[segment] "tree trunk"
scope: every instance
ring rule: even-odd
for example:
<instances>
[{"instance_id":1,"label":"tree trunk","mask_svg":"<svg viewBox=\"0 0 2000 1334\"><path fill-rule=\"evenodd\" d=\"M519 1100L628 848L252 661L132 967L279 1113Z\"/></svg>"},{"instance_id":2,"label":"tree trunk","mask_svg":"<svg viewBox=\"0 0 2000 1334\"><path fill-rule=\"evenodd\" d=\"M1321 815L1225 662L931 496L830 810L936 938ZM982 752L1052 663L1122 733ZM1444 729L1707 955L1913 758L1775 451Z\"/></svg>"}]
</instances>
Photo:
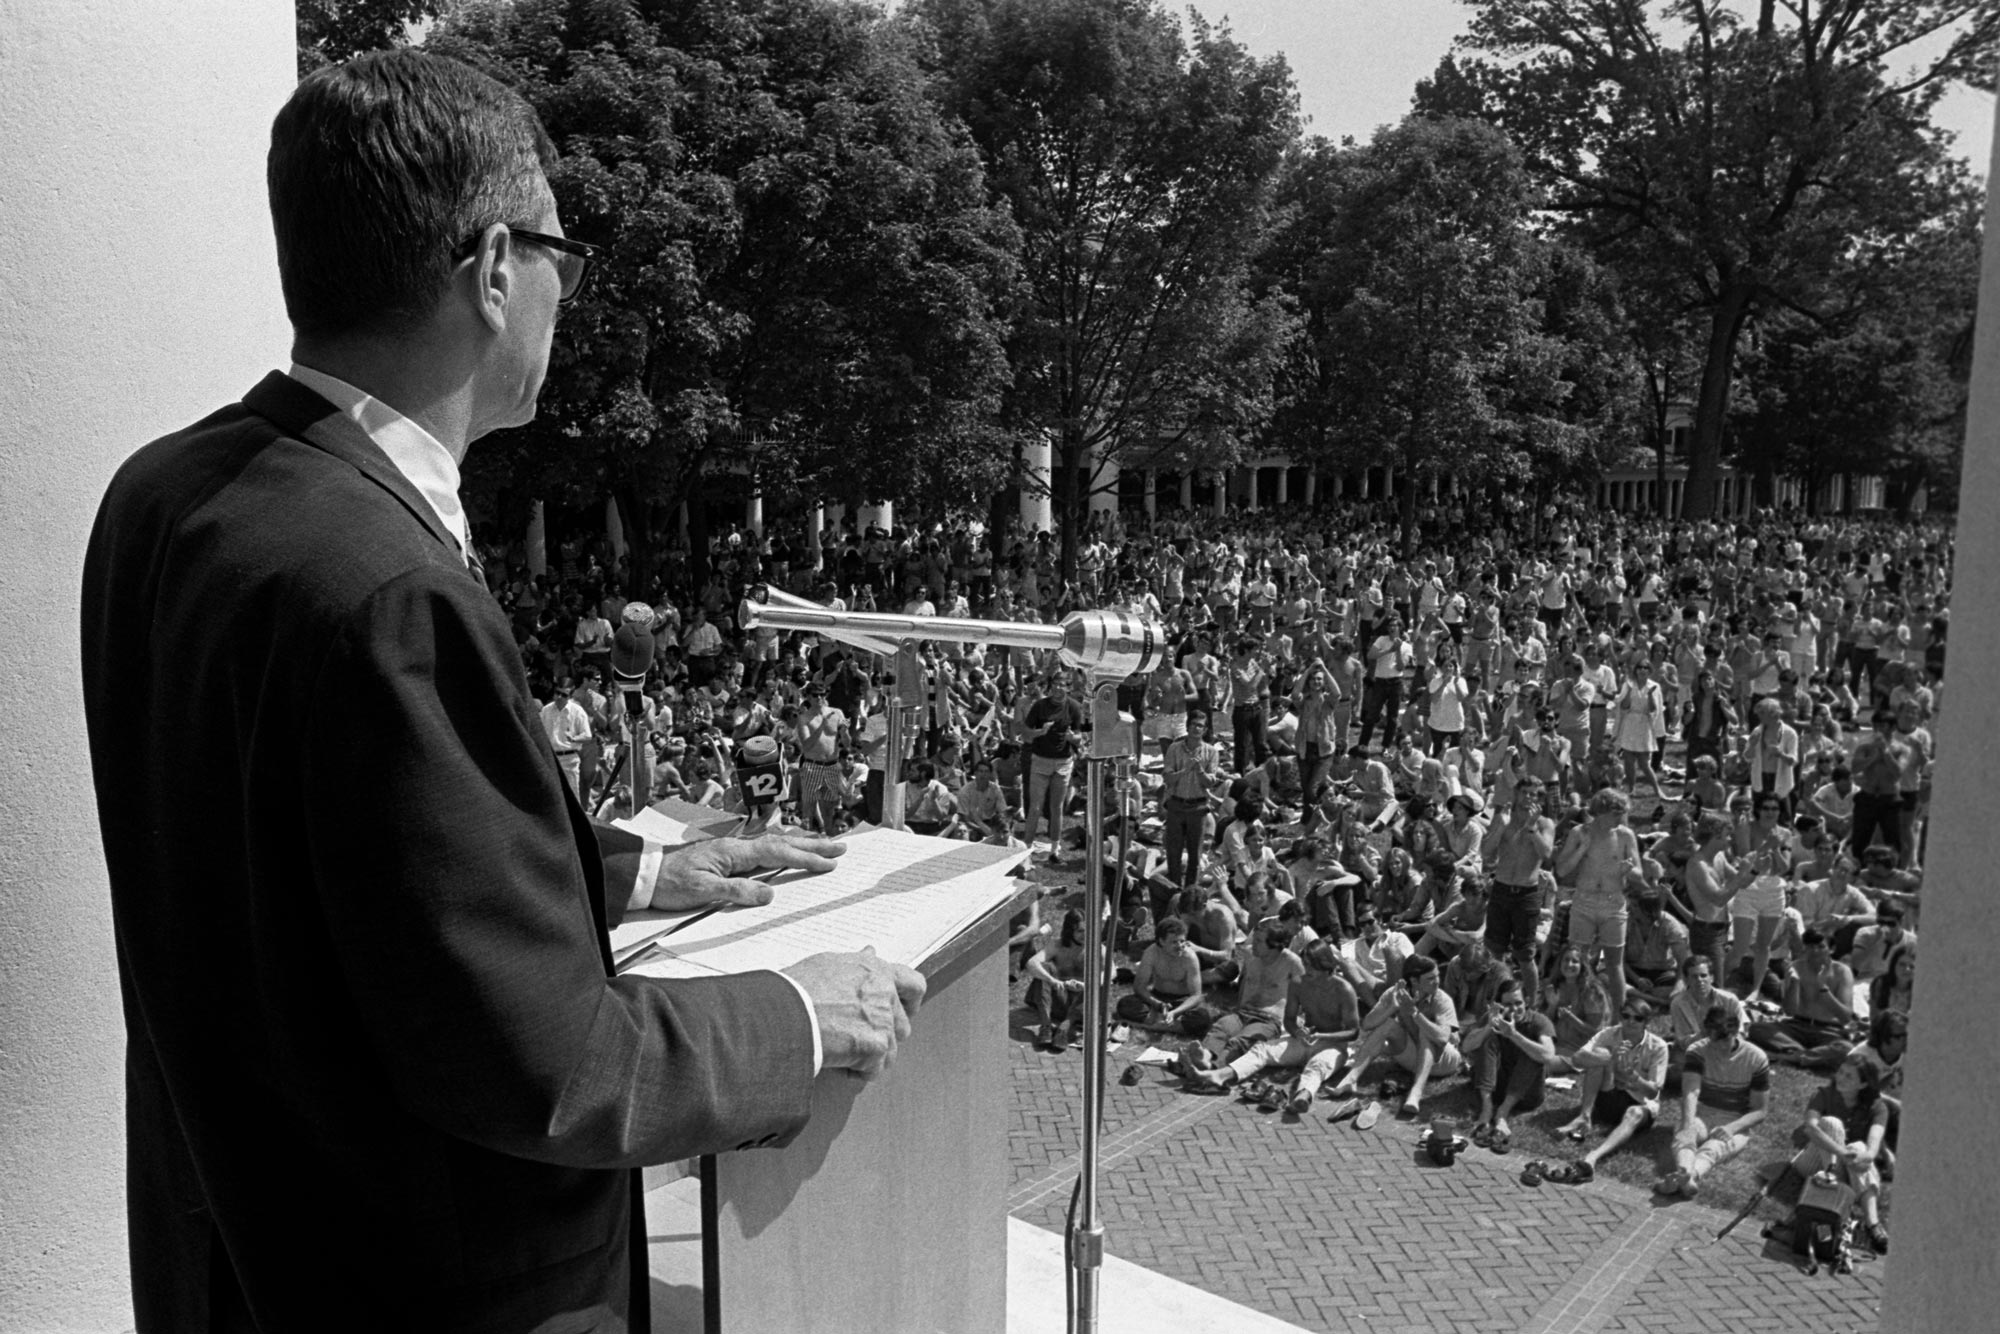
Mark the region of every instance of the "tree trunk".
<instances>
[{"instance_id":1,"label":"tree trunk","mask_svg":"<svg viewBox=\"0 0 2000 1334\"><path fill-rule=\"evenodd\" d=\"M1076 577L1078 540L1082 508L1087 502L1087 488L1081 475L1084 463L1085 446L1080 434L1066 427L1060 439L1052 451L1056 467L1055 487L1056 515L1059 526L1059 581L1066 584Z\"/></svg>"},{"instance_id":2,"label":"tree trunk","mask_svg":"<svg viewBox=\"0 0 2000 1334\"><path fill-rule=\"evenodd\" d=\"M651 506L639 496L635 488L628 483L615 487L617 506L627 545L627 585L622 591L628 599L643 599L650 588L654 562Z\"/></svg>"},{"instance_id":3,"label":"tree trunk","mask_svg":"<svg viewBox=\"0 0 2000 1334\"><path fill-rule=\"evenodd\" d=\"M1688 474L1684 490L1682 515L1690 519L1708 519L1715 513L1715 485L1718 478L1732 376L1735 345L1749 309L1753 289L1747 284L1733 283L1725 289L1713 312L1688 458Z\"/></svg>"},{"instance_id":4,"label":"tree trunk","mask_svg":"<svg viewBox=\"0 0 2000 1334\"><path fill-rule=\"evenodd\" d=\"M1401 484L1395 497L1399 519L1401 553L1404 559L1410 559L1415 553L1415 525L1418 488L1415 484L1422 475L1406 471L1400 479Z\"/></svg>"},{"instance_id":5,"label":"tree trunk","mask_svg":"<svg viewBox=\"0 0 2000 1334\"><path fill-rule=\"evenodd\" d=\"M710 532L706 506L695 501L695 489L691 486L683 490L688 499L689 578L691 591L697 595L705 585L709 574L709 544Z\"/></svg>"}]
</instances>

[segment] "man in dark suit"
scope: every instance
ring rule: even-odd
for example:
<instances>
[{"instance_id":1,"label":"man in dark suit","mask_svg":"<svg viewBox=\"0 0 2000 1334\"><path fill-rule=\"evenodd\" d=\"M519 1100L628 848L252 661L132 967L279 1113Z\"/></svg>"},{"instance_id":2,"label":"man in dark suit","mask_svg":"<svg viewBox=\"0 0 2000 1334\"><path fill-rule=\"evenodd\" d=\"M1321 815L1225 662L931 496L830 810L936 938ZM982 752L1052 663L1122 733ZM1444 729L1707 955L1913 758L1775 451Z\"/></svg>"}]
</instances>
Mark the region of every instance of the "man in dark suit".
<instances>
[{"instance_id":1,"label":"man in dark suit","mask_svg":"<svg viewBox=\"0 0 2000 1334\"><path fill-rule=\"evenodd\" d=\"M563 236L544 172L554 151L530 109L500 85L453 62L402 51L363 58L304 80L274 123L268 179L296 365L200 423L145 447L118 472L100 511L84 570L86 701L127 1022L128 1197L136 1312L140 1330L616 1330L648 1328L638 1165L790 1141L805 1122L818 1069L878 1072L907 1031L923 979L868 955L816 956L785 972L681 982L612 975L605 927L630 908L769 899L758 867L828 868L839 844L774 836L668 852L587 822L559 773L503 614L483 585L456 498L457 466L472 439L533 417L559 304L581 288L590 254Z\"/></svg>"}]
</instances>

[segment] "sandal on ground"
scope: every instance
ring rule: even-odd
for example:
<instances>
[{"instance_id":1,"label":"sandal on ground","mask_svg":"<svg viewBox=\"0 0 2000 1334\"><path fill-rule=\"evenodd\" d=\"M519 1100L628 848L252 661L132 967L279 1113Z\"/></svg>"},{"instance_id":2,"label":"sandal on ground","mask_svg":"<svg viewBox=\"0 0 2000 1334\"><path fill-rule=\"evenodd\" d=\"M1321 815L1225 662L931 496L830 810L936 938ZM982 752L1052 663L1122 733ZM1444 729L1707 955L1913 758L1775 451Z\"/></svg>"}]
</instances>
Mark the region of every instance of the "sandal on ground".
<instances>
[{"instance_id":1,"label":"sandal on ground","mask_svg":"<svg viewBox=\"0 0 2000 1334\"><path fill-rule=\"evenodd\" d=\"M1537 1188L1545 1178L1548 1169L1547 1164L1540 1160L1531 1160L1524 1168L1520 1178L1523 1185Z\"/></svg>"},{"instance_id":2,"label":"sandal on ground","mask_svg":"<svg viewBox=\"0 0 2000 1334\"><path fill-rule=\"evenodd\" d=\"M1868 1226L1867 1233L1870 1245L1878 1255L1887 1255L1889 1248L1889 1235L1884 1225L1878 1222Z\"/></svg>"},{"instance_id":3,"label":"sandal on ground","mask_svg":"<svg viewBox=\"0 0 2000 1334\"><path fill-rule=\"evenodd\" d=\"M1356 1130L1369 1131L1378 1121L1382 1111L1382 1104L1378 1101L1370 1101L1358 1114L1355 1121Z\"/></svg>"},{"instance_id":4,"label":"sandal on ground","mask_svg":"<svg viewBox=\"0 0 2000 1334\"><path fill-rule=\"evenodd\" d=\"M1474 1127L1470 1135L1471 1142L1475 1145L1482 1147L1489 1147L1491 1142L1492 1127L1484 1122Z\"/></svg>"},{"instance_id":5,"label":"sandal on ground","mask_svg":"<svg viewBox=\"0 0 2000 1334\"><path fill-rule=\"evenodd\" d=\"M1358 1097L1347 1097L1336 1104L1327 1119L1331 1123L1336 1123L1344 1119L1356 1116L1362 1109L1363 1104Z\"/></svg>"},{"instance_id":6,"label":"sandal on ground","mask_svg":"<svg viewBox=\"0 0 2000 1334\"><path fill-rule=\"evenodd\" d=\"M1282 1087L1275 1085L1266 1085L1261 1092L1258 1099L1258 1105L1261 1110L1268 1112L1275 1112L1286 1103L1286 1097Z\"/></svg>"},{"instance_id":7,"label":"sandal on ground","mask_svg":"<svg viewBox=\"0 0 2000 1334\"><path fill-rule=\"evenodd\" d=\"M1511 1153L1511 1132L1495 1130L1490 1134L1487 1146L1495 1155L1505 1155Z\"/></svg>"},{"instance_id":8,"label":"sandal on ground","mask_svg":"<svg viewBox=\"0 0 2000 1334\"><path fill-rule=\"evenodd\" d=\"M1545 1178L1549 1182L1568 1185L1579 1185L1588 1184L1594 1180L1594 1167L1590 1164L1579 1160L1555 1165L1546 1171Z\"/></svg>"}]
</instances>

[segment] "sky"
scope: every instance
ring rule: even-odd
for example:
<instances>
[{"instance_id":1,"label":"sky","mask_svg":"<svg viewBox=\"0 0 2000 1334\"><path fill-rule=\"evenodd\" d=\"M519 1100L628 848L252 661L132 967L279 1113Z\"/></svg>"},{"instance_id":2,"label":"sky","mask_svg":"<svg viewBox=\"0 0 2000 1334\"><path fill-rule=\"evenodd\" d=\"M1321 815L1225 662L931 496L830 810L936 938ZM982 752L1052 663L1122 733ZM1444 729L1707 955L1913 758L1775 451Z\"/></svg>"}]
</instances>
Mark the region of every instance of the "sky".
<instances>
[{"instance_id":1,"label":"sky","mask_svg":"<svg viewBox=\"0 0 2000 1334\"><path fill-rule=\"evenodd\" d=\"M1466 27L1471 8L1457 0L1193 0L1193 7L1213 23L1227 18L1237 40L1257 56L1283 52L1293 72L1310 132L1336 141L1348 135L1365 141L1379 125L1397 122L1408 112L1417 81L1429 75ZM1946 95L1937 118L1940 125L1955 134L1957 149L1982 179L1986 175L1994 128L1994 96L1958 89ZM1173 0L1169 7L1178 11L1187 0Z\"/></svg>"}]
</instances>

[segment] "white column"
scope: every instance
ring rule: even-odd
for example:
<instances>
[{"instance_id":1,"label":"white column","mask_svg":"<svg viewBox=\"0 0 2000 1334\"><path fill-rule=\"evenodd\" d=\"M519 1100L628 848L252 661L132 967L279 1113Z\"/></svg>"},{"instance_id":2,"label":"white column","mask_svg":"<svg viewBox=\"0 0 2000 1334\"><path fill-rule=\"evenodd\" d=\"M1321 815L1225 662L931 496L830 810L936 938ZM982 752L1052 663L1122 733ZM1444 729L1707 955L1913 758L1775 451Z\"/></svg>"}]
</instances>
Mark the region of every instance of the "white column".
<instances>
[{"instance_id":1,"label":"white column","mask_svg":"<svg viewBox=\"0 0 2000 1334\"><path fill-rule=\"evenodd\" d=\"M1185 512L1191 512L1193 508L1193 469L1184 469L1180 475L1179 493L1180 509Z\"/></svg>"},{"instance_id":2,"label":"white column","mask_svg":"<svg viewBox=\"0 0 2000 1334\"><path fill-rule=\"evenodd\" d=\"M1305 474L1304 483L1304 502L1309 507L1315 504L1317 500L1318 475L1315 469L1308 469Z\"/></svg>"},{"instance_id":3,"label":"white column","mask_svg":"<svg viewBox=\"0 0 2000 1334\"><path fill-rule=\"evenodd\" d=\"M1967 1018L1992 1015L2000 1004L2000 971L1991 967L1989 942L2000 935L2000 898L1984 890L2000 857L2000 823L1992 819L1991 795L2000 788L2000 751L1988 741L2000 726L2000 529L1987 521L1959 525L1954 569L1950 723L1939 734L1923 907L1924 965L1914 1001L1895 1189L1895 1262L1885 1267L1884 1330L1970 1330L1992 1324L1995 1290L1994 1229L2000 1229L2000 1167L1990 1154L1966 1152L1992 1134L1992 1111L2000 1097L2000 1029ZM1994 245L2000 200L1988 195L1979 308L1961 474L1960 514L1991 514L2000 502L2000 457L1983 445L2000 432L2000 246Z\"/></svg>"},{"instance_id":4,"label":"white column","mask_svg":"<svg viewBox=\"0 0 2000 1334\"><path fill-rule=\"evenodd\" d=\"M1283 506L1288 503L1289 475L1289 468L1281 465L1277 470L1276 504Z\"/></svg>"},{"instance_id":5,"label":"white column","mask_svg":"<svg viewBox=\"0 0 2000 1334\"><path fill-rule=\"evenodd\" d=\"M687 546L690 540L689 531L689 510L687 502L683 500L677 505L676 510L675 522L678 541L683 547Z\"/></svg>"},{"instance_id":6,"label":"white column","mask_svg":"<svg viewBox=\"0 0 2000 1334\"><path fill-rule=\"evenodd\" d=\"M752 533L761 538L763 531L763 496L760 484L753 478L749 497L746 503L745 525Z\"/></svg>"},{"instance_id":7,"label":"white column","mask_svg":"<svg viewBox=\"0 0 2000 1334\"><path fill-rule=\"evenodd\" d=\"M1228 470L1218 470L1215 475L1215 488L1213 496L1214 513L1219 516L1224 515L1227 511L1229 476Z\"/></svg>"},{"instance_id":8,"label":"white column","mask_svg":"<svg viewBox=\"0 0 2000 1334\"><path fill-rule=\"evenodd\" d=\"M1157 516L1157 469L1147 468L1144 472L1144 482L1143 503L1144 511L1149 520Z\"/></svg>"},{"instance_id":9,"label":"white column","mask_svg":"<svg viewBox=\"0 0 2000 1334\"><path fill-rule=\"evenodd\" d=\"M1022 484L1020 498L1020 518L1024 531L1053 530L1052 503L1050 492L1052 455L1051 442L1045 437L1030 438L1023 451L1025 477Z\"/></svg>"},{"instance_id":10,"label":"white column","mask_svg":"<svg viewBox=\"0 0 2000 1334\"><path fill-rule=\"evenodd\" d=\"M1260 469L1254 465L1244 469L1247 484L1246 489L1246 506L1249 512L1255 513L1259 510L1258 493L1258 486Z\"/></svg>"},{"instance_id":11,"label":"white column","mask_svg":"<svg viewBox=\"0 0 2000 1334\"><path fill-rule=\"evenodd\" d=\"M624 528L616 501L612 498L607 498L604 505L604 530L614 556L621 557L625 555L627 549Z\"/></svg>"},{"instance_id":12,"label":"white column","mask_svg":"<svg viewBox=\"0 0 2000 1334\"><path fill-rule=\"evenodd\" d=\"M296 82L293 6L244 0L17 0L7 6L0 80L0 165L8 219L0 251L0 521L0 614L0 717L10 781L0 785L0 977L0 1047L8 1077L0 1080L0 1295L0 1329L101 1331L132 1328L125 1221L123 1103L124 1031L93 782L80 756L83 734L76 602L80 570L96 509L112 471L145 442L237 401L272 367L287 365L290 337L278 284L263 173L271 120Z\"/></svg>"},{"instance_id":13,"label":"white column","mask_svg":"<svg viewBox=\"0 0 2000 1334\"><path fill-rule=\"evenodd\" d=\"M871 526L879 527L886 532L894 530L894 512L893 503L885 501L877 504L864 504L859 507L857 513L859 528L864 533Z\"/></svg>"},{"instance_id":14,"label":"white column","mask_svg":"<svg viewBox=\"0 0 2000 1334\"><path fill-rule=\"evenodd\" d=\"M1393 465L1384 466L1384 484L1383 491L1384 497L1393 498L1396 494L1396 473Z\"/></svg>"},{"instance_id":15,"label":"white column","mask_svg":"<svg viewBox=\"0 0 2000 1334\"><path fill-rule=\"evenodd\" d=\"M823 505L815 505L808 510L806 538L809 568L817 571L824 567L824 539L826 527L826 513Z\"/></svg>"},{"instance_id":16,"label":"white column","mask_svg":"<svg viewBox=\"0 0 2000 1334\"><path fill-rule=\"evenodd\" d=\"M1347 474L1343 472L1335 472L1332 477L1332 489L1333 499L1337 502L1345 498Z\"/></svg>"},{"instance_id":17,"label":"white column","mask_svg":"<svg viewBox=\"0 0 2000 1334\"><path fill-rule=\"evenodd\" d=\"M532 502L524 543L526 564L530 573L540 577L547 572L546 508L543 500L538 499Z\"/></svg>"}]
</instances>

